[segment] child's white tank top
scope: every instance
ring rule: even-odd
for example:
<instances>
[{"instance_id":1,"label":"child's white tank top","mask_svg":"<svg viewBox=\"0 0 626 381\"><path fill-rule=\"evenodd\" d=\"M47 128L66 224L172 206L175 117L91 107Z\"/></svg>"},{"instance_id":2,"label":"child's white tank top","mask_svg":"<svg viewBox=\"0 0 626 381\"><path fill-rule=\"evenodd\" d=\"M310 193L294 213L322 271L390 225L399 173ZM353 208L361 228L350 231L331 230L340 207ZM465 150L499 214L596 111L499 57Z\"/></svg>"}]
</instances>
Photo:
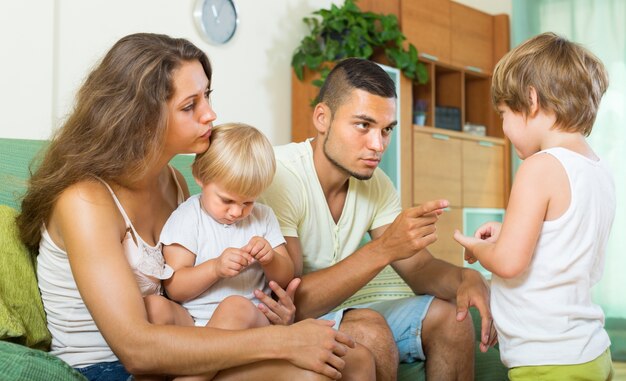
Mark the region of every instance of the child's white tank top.
<instances>
[{"instance_id":1,"label":"child's white tank top","mask_svg":"<svg viewBox=\"0 0 626 381\"><path fill-rule=\"evenodd\" d=\"M611 342L604 328L604 315L602 309L591 301L591 288L600 280L604 266L606 245L614 217L616 204L615 188L612 175L603 161L594 161L564 148L558 147L542 151L536 154L551 154L562 164L569 180L571 198L570 205L563 215L554 220L544 222L530 265L521 275L511 279L502 279L493 275L492 286L491 308L498 333L502 361L507 367L539 365L580 364L594 359L605 351Z\"/></svg>"}]
</instances>

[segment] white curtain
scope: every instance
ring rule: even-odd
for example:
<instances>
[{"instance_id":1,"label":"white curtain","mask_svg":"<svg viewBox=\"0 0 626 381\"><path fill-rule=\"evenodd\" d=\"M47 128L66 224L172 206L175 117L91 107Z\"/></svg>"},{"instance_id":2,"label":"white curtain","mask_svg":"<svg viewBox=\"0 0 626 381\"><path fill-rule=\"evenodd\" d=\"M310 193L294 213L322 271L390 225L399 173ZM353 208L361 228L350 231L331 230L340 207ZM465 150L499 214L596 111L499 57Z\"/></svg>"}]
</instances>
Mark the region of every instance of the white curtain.
<instances>
[{"instance_id":1,"label":"white curtain","mask_svg":"<svg viewBox=\"0 0 626 381\"><path fill-rule=\"evenodd\" d=\"M542 32L551 31L584 45L601 59L609 72L609 88L603 99L589 142L597 154L609 163L614 172L617 192L617 211L607 251L607 259L604 276L600 283L595 287L593 296L596 303L600 304L609 318L626 318L626 218L626 0L514 0L512 18L512 47L531 37Z\"/></svg>"}]
</instances>

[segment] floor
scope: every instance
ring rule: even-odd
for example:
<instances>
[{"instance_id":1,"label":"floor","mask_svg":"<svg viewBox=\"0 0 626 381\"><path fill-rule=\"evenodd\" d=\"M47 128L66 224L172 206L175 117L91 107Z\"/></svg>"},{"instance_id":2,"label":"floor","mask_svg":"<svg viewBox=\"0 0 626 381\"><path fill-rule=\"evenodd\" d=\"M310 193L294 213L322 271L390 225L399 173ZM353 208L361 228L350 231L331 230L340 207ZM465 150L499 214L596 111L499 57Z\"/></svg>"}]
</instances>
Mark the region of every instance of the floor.
<instances>
[{"instance_id":1,"label":"floor","mask_svg":"<svg viewBox=\"0 0 626 381\"><path fill-rule=\"evenodd\" d=\"M615 373L614 376L613 381L626 381L626 362L614 362L613 366L614 366Z\"/></svg>"}]
</instances>

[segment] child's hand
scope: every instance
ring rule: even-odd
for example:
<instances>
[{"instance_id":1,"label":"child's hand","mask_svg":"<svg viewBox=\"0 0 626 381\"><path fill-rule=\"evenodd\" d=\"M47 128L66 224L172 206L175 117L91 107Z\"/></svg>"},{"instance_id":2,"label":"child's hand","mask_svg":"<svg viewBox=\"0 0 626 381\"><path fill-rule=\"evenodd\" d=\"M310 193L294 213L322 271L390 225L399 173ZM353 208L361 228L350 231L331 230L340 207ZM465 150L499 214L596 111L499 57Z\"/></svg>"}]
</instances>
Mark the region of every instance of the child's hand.
<instances>
[{"instance_id":1,"label":"child's hand","mask_svg":"<svg viewBox=\"0 0 626 381\"><path fill-rule=\"evenodd\" d=\"M240 249L232 248L227 248L217 259L217 269L216 267L217 276L221 278L229 278L237 275L250 264L255 260L252 257L248 252Z\"/></svg>"},{"instance_id":2,"label":"child's hand","mask_svg":"<svg viewBox=\"0 0 626 381\"><path fill-rule=\"evenodd\" d=\"M501 229L502 224L499 222L487 222L479 227L475 232L474 237L484 240L488 242L495 243L499 236Z\"/></svg>"},{"instance_id":3,"label":"child's hand","mask_svg":"<svg viewBox=\"0 0 626 381\"><path fill-rule=\"evenodd\" d=\"M254 236L245 247L242 248L242 250L246 251L262 265L267 265L272 261L274 256L274 252L271 246L267 240L262 237Z\"/></svg>"},{"instance_id":4,"label":"child's hand","mask_svg":"<svg viewBox=\"0 0 626 381\"><path fill-rule=\"evenodd\" d=\"M482 239L474 237L464 236L459 230L455 230L454 239L465 248L464 253L464 259L470 264L477 262L477 258L473 255L472 251L472 247L477 243L481 241Z\"/></svg>"}]
</instances>

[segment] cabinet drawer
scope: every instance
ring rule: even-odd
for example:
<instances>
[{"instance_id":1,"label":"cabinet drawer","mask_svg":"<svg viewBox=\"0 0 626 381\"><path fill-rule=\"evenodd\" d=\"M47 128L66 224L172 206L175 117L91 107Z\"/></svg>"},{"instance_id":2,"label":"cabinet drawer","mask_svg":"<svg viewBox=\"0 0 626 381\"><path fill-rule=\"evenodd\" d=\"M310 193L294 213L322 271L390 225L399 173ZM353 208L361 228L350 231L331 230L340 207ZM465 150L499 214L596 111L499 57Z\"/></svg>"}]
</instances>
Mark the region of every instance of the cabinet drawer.
<instances>
[{"instance_id":1,"label":"cabinet drawer","mask_svg":"<svg viewBox=\"0 0 626 381\"><path fill-rule=\"evenodd\" d=\"M435 257L459 266L463 266L463 248L453 239L454 230L457 229L463 232L463 213L461 208L449 208L439 217L439 221L436 223L438 240L428 247L429 252Z\"/></svg>"},{"instance_id":2,"label":"cabinet drawer","mask_svg":"<svg viewBox=\"0 0 626 381\"><path fill-rule=\"evenodd\" d=\"M462 173L461 166L461 154L462 150L461 140L444 134L421 132L416 128L413 138L413 204L419 204L431 200L444 198L449 200L451 206L461 206L461 177Z\"/></svg>"},{"instance_id":3,"label":"cabinet drawer","mask_svg":"<svg viewBox=\"0 0 626 381\"><path fill-rule=\"evenodd\" d=\"M504 162L504 145L496 144L485 141L475 141L469 140L462 143L462 156L463 158L462 177L463 191L462 200L464 207L487 208L503 208L505 199Z\"/></svg>"}]
</instances>

